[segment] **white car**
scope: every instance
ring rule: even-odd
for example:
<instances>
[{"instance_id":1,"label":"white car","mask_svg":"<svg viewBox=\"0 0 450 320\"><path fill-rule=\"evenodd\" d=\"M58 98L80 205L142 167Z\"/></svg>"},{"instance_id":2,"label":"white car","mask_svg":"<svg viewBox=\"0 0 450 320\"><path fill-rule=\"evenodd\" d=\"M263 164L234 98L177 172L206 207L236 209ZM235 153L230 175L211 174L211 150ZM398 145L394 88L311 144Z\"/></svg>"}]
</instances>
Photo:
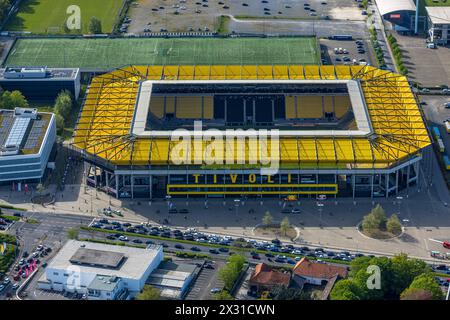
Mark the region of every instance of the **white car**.
<instances>
[{"instance_id":1,"label":"white car","mask_svg":"<svg viewBox=\"0 0 450 320\"><path fill-rule=\"evenodd\" d=\"M446 108L450 108L450 102L446 102L445 104L444 102L444 107Z\"/></svg>"},{"instance_id":2,"label":"white car","mask_svg":"<svg viewBox=\"0 0 450 320\"><path fill-rule=\"evenodd\" d=\"M17 290L19 288L20 284L18 283L14 283L16 284L13 284L12 288L13 290Z\"/></svg>"},{"instance_id":3,"label":"white car","mask_svg":"<svg viewBox=\"0 0 450 320\"><path fill-rule=\"evenodd\" d=\"M118 239L121 241L128 241L128 238L125 236L120 236Z\"/></svg>"}]
</instances>

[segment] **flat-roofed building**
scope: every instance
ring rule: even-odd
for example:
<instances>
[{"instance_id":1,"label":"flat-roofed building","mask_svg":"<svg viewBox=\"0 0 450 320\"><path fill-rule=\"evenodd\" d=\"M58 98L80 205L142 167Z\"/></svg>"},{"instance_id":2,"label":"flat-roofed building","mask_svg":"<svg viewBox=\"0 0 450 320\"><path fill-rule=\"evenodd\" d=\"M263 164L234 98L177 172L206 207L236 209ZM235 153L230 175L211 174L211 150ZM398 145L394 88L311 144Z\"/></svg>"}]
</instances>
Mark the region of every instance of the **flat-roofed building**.
<instances>
[{"instance_id":1,"label":"flat-roofed building","mask_svg":"<svg viewBox=\"0 0 450 320\"><path fill-rule=\"evenodd\" d=\"M51 153L56 140L56 123L54 114L50 113L40 113L36 109L26 108L17 108L14 110L0 110L0 183L5 183L13 181L18 182L35 182L39 180L44 176Z\"/></svg>"},{"instance_id":2,"label":"flat-roofed building","mask_svg":"<svg viewBox=\"0 0 450 320\"><path fill-rule=\"evenodd\" d=\"M450 7L438 6L440 7L426 7L426 9L428 16L429 33L430 41L433 42L444 45L449 43L450 37L449 35L450 31Z\"/></svg>"},{"instance_id":3,"label":"flat-roofed building","mask_svg":"<svg viewBox=\"0 0 450 320\"><path fill-rule=\"evenodd\" d=\"M183 299L187 292L196 272L199 272L199 267L192 264L183 264L165 261L163 261L147 280L147 284L148 284L161 290L161 297L169 299Z\"/></svg>"},{"instance_id":4,"label":"flat-roofed building","mask_svg":"<svg viewBox=\"0 0 450 320\"><path fill-rule=\"evenodd\" d=\"M132 297L139 293L142 289L151 273L156 269L163 259L162 246L150 246L146 248L140 248L125 246L120 246L88 242L69 240L48 265L38 283L41 289L82 293L87 295L88 299L123 299L127 297Z\"/></svg>"},{"instance_id":5,"label":"flat-roofed building","mask_svg":"<svg viewBox=\"0 0 450 320\"><path fill-rule=\"evenodd\" d=\"M8 67L0 69L0 85L3 90L12 91L17 90L21 92L27 99L37 101L54 101L58 94L63 90L68 90L77 100L80 93L80 70L76 68L58 68L36 67Z\"/></svg>"}]
</instances>

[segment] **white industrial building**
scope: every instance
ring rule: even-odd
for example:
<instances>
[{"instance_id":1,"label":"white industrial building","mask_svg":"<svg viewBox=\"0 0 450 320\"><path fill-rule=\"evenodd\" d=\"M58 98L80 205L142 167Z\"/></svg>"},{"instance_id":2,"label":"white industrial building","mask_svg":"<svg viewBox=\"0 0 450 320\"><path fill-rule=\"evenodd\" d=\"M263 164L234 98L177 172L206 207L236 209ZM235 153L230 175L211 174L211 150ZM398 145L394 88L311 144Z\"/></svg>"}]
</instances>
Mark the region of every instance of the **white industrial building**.
<instances>
[{"instance_id":1,"label":"white industrial building","mask_svg":"<svg viewBox=\"0 0 450 320\"><path fill-rule=\"evenodd\" d=\"M38 283L39 289L74 292L86 294L88 299L97 300L107 300L124 299L135 296L144 286L151 273L156 269L163 259L163 251L161 246L150 246L146 248L139 248L69 240L48 265Z\"/></svg>"},{"instance_id":2,"label":"white industrial building","mask_svg":"<svg viewBox=\"0 0 450 320\"><path fill-rule=\"evenodd\" d=\"M450 41L450 7L441 6L437 7L426 7L426 9L428 16L429 33L430 41L438 44L447 45Z\"/></svg>"}]
</instances>

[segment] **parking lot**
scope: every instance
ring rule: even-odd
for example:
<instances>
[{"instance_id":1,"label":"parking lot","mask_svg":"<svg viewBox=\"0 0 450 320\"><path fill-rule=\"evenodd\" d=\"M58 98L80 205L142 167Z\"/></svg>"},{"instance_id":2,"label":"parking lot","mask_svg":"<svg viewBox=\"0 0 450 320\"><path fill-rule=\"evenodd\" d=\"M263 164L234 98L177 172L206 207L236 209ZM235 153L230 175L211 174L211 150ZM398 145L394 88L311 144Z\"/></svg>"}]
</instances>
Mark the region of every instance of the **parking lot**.
<instances>
[{"instance_id":1,"label":"parking lot","mask_svg":"<svg viewBox=\"0 0 450 320\"><path fill-rule=\"evenodd\" d=\"M224 266L225 262L221 260L217 260L210 264L214 268L202 268L197 278L194 283L193 283L189 292L184 299L189 300L206 300L213 299L213 293L210 291L215 288L222 288L223 284L219 278L218 280L218 270Z\"/></svg>"},{"instance_id":2,"label":"parking lot","mask_svg":"<svg viewBox=\"0 0 450 320\"><path fill-rule=\"evenodd\" d=\"M143 33L145 29L149 29L153 32L159 32L164 29L170 32L205 31L205 28L212 31L218 29L218 16L223 15L228 15L243 19L254 18L267 18L267 20L282 19L310 20L321 19L363 21L365 16L361 15L361 11L353 0L269 0L259 0L255 1L241 0L225 0L219 1L197 0L141 0L131 6L129 15L132 20L128 28L128 33Z\"/></svg>"},{"instance_id":3,"label":"parking lot","mask_svg":"<svg viewBox=\"0 0 450 320\"><path fill-rule=\"evenodd\" d=\"M450 48L446 47L438 46L437 49L428 49L424 38L413 37L409 36L403 36L398 34L394 34L402 51L404 65L408 68L409 72L408 77L412 80L426 87L432 87L442 85L450 85Z\"/></svg>"},{"instance_id":4,"label":"parking lot","mask_svg":"<svg viewBox=\"0 0 450 320\"><path fill-rule=\"evenodd\" d=\"M7 218L2 217L1 219L0 217L0 231L6 231L13 225L15 221L11 220Z\"/></svg>"},{"instance_id":5,"label":"parking lot","mask_svg":"<svg viewBox=\"0 0 450 320\"><path fill-rule=\"evenodd\" d=\"M319 43L320 43L323 61L324 64L343 65L351 65L363 63L369 63L370 65L374 65L370 54L371 50L371 45L369 41L361 40L345 41L325 39L320 39Z\"/></svg>"}]
</instances>

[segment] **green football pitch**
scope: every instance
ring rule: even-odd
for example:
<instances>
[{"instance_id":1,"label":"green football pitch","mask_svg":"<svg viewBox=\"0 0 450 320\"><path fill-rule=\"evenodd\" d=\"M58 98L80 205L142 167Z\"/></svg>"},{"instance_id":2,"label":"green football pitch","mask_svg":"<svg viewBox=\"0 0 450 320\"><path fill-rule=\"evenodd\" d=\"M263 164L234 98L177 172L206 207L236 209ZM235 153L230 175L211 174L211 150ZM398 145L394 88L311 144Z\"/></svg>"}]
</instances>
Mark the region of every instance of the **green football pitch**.
<instances>
[{"instance_id":1,"label":"green football pitch","mask_svg":"<svg viewBox=\"0 0 450 320\"><path fill-rule=\"evenodd\" d=\"M128 39L19 39L11 50L5 65L13 66L38 66L43 65L51 67L79 67L85 69L108 69L121 67L127 65L162 65L241 64L318 64L320 60L320 53L318 49L316 39L312 37L298 37L294 38L230 38L226 39L214 38L174 38Z\"/></svg>"},{"instance_id":2,"label":"green football pitch","mask_svg":"<svg viewBox=\"0 0 450 320\"><path fill-rule=\"evenodd\" d=\"M76 5L80 8L82 32L73 32L78 33L88 33L88 27L90 19L94 16L102 22L102 31L106 33L111 32L124 0L23 0L19 8L17 15L13 17L4 29L10 31L17 31L32 32L38 34L54 34L63 33L63 26L65 22L70 16L67 12L68 7L72 5Z\"/></svg>"}]
</instances>

